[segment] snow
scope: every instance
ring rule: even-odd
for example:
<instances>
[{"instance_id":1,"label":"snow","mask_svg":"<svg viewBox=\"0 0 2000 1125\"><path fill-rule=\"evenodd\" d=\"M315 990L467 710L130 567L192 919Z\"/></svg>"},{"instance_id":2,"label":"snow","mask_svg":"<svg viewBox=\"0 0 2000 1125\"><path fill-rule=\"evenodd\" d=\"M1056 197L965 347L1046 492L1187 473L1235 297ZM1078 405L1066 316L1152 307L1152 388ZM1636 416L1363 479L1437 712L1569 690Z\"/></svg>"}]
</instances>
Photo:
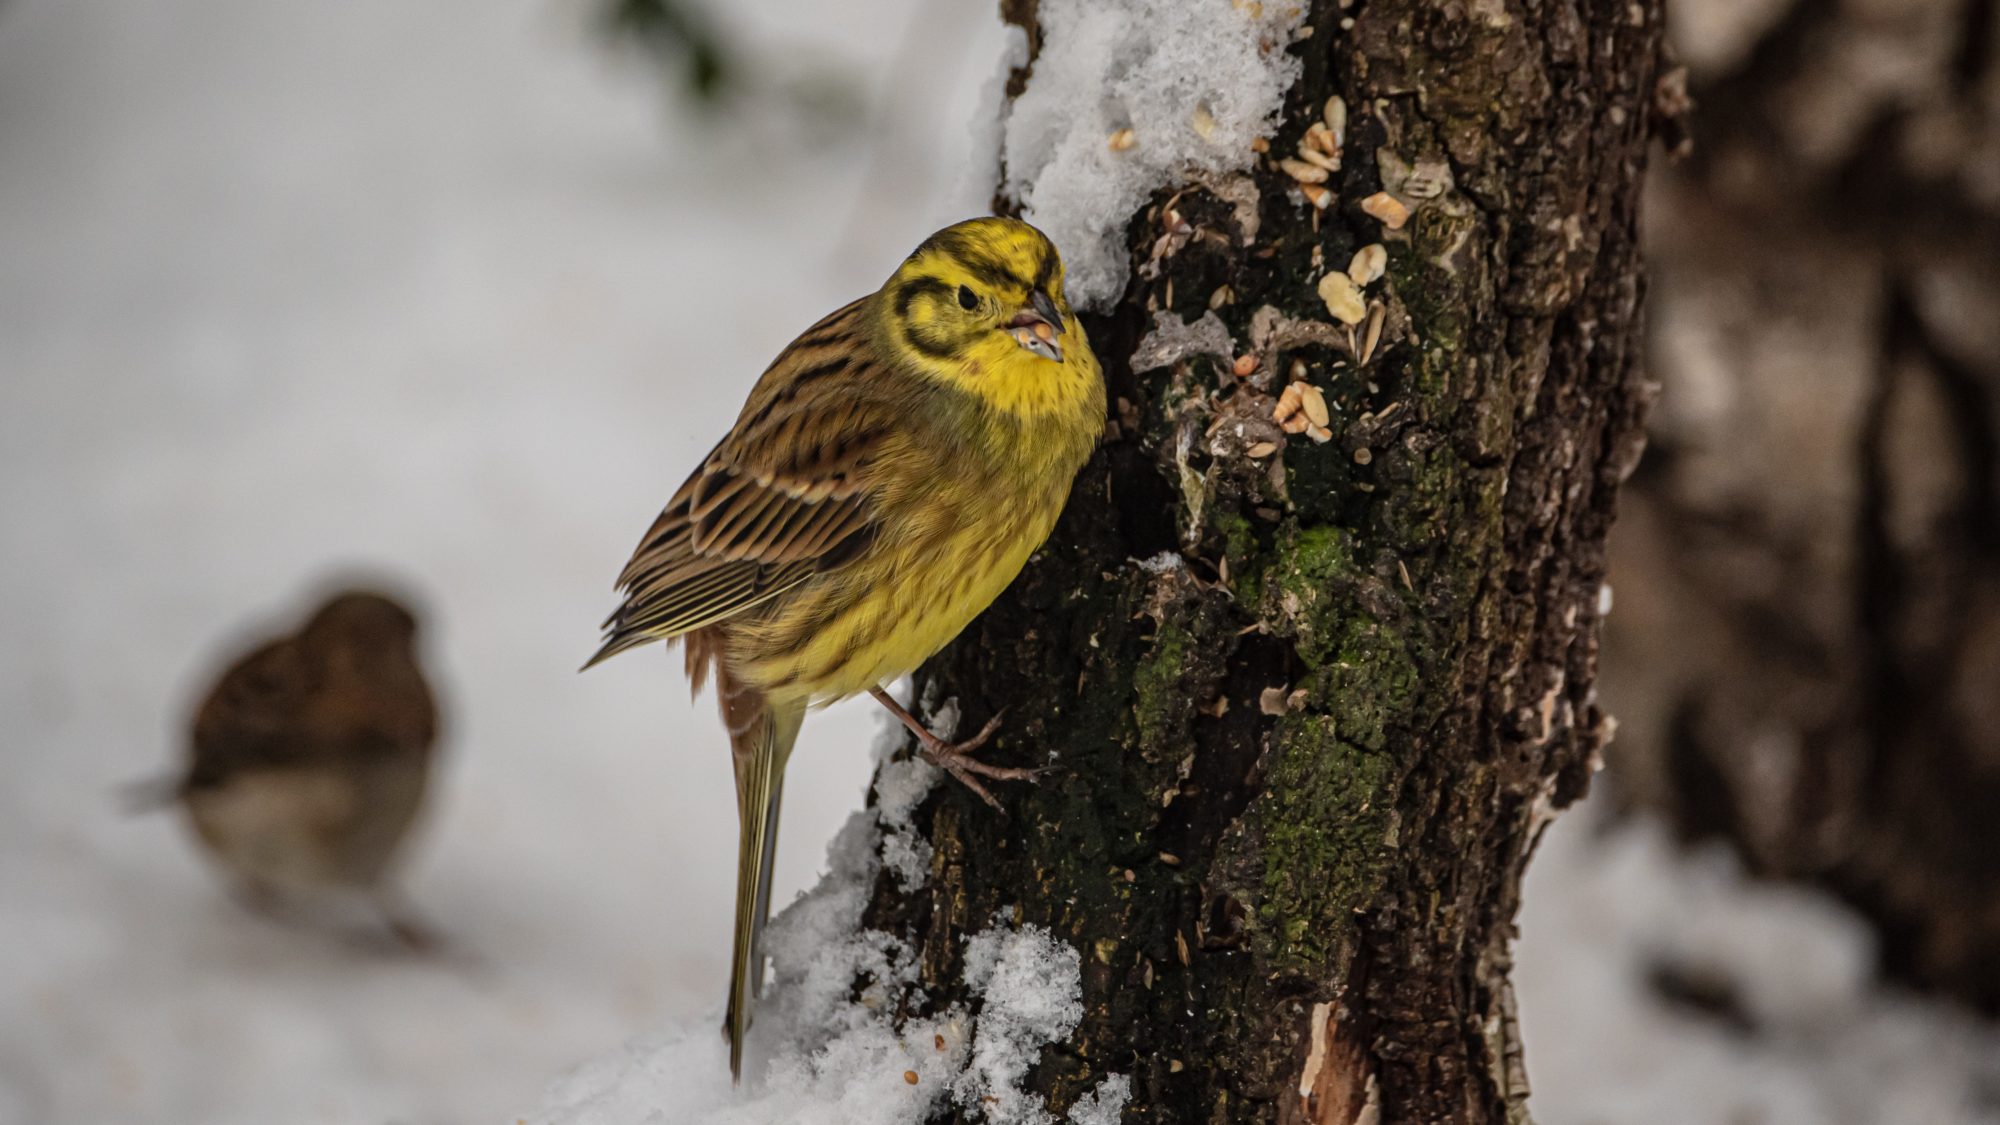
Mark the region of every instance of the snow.
<instances>
[{"instance_id":1,"label":"snow","mask_svg":"<svg viewBox=\"0 0 2000 1125\"><path fill-rule=\"evenodd\" d=\"M882 1112L915 1113L935 1101L944 1085L940 1074L926 1086L923 1072L946 1064L898 1034L866 1001L912 984L916 970L908 947L884 935L860 932L859 923L878 866L872 813L855 814L829 848L829 874L771 924L766 946L776 974L752 1030L749 1063L753 1088L742 1098L732 1089L718 1013L705 1003L701 1019L642 1039L616 1054L586 1065L555 1084L534 1120L592 1125L639 1122L742 1122L861 1123ZM856 977L872 982L861 1003L849 999ZM904 1081L907 1070L919 1072L917 1085Z\"/></svg>"},{"instance_id":2,"label":"snow","mask_svg":"<svg viewBox=\"0 0 2000 1125\"><path fill-rule=\"evenodd\" d=\"M964 955L964 978L975 992L987 998L987 1009L980 1019L966 1071L954 1086L960 1104L984 1107L985 1117L995 1125L1036 1125L1049 1119L1040 1096L1021 1091L1020 1084L1038 1057L1040 1045L1060 1039L1074 1029L1082 1014L1079 953L1036 926L1007 930L1004 915L995 917L991 928L969 940Z\"/></svg>"},{"instance_id":3,"label":"snow","mask_svg":"<svg viewBox=\"0 0 2000 1125\"><path fill-rule=\"evenodd\" d=\"M967 122L971 153L963 179L964 193L968 198L992 198L1002 182L1003 170L1002 148L1006 122L1013 108L1006 98L1006 89L1012 72L1028 64L1029 51L1027 35L1020 27L1005 24L1003 44L994 61L990 74L981 87L975 109Z\"/></svg>"},{"instance_id":4,"label":"snow","mask_svg":"<svg viewBox=\"0 0 2000 1125\"><path fill-rule=\"evenodd\" d=\"M870 147L806 142L769 116L704 127L665 110L657 79L602 49L579 6L555 1L13 1L0 10L0 363L0 698L8 746L0 795L0 1122L489 1122L534 1105L551 1077L648 1029L700 1015L707 1048L729 951L734 812L727 755L711 701L687 701L676 655L640 650L579 677L623 559L672 489L734 416L750 381L795 331L883 278L924 235L986 203L954 195L975 88L1004 37L989 10L881 0L831 7L800 0L719 6L728 26L871 83ZM334 574L383 572L421 594L427 655L446 711L442 772L409 871L412 904L480 967L399 958L245 915L229 900L172 818L122 816L116 790L172 760L194 696L245 634L285 622ZM865 793L876 705L866 699L810 718L793 761L778 871L780 903L813 880L827 841ZM897 76L898 33L924 12L927 31L983 65ZM875 178L900 185L893 208L861 205Z\"/></svg>"},{"instance_id":5,"label":"snow","mask_svg":"<svg viewBox=\"0 0 2000 1125\"><path fill-rule=\"evenodd\" d=\"M910 739L902 724L884 712L872 755L876 768L873 783L876 815L882 836L880 850L883 864L896 877L899 889L905 894L914 893L925 885L934 849L913 822L913 813L942 777L942 771L918 757L894 758ZM954 736L960 718L956 698L918 708L929 731L947 741Z\"/></svg>"},{"instance_id":6,"label":"snow","mask_svg":"<svg viewBox=\"0 0 2000 1125\"><path fill-rule=\"evenodd\" d=\"M883 863L896 877L899 889L907 895L924 887L933 854L932 845L917 829L911 818L916 807L935 785L942 771L916 757L882 764L878 769L876 785L877 811L883 834L881 849ZM902 736L899 726L895 733Z\"/></svg>"},{"instance_id":7,"label":"snow","mask_svg":"<svg viewBox=\"0 0 2000 1125\"><path fill-rule=\"evenodd\" d=\"M797 328L880 279L928 231L983 208L992 167L966 154L987 62L1020 45L981 5L790 0L715 6L728 26L881 79L866 150L803 141L770 119L705 128L663 113L652 77L617 68L558 2L12 0L0 16L0 392L0 701L9 747L0 792L0 1123L489 1122L543 1103L542 1121L902 1121L1012 1073L1064 1025L1074 953L1039 931L995 927L982 937L987 991L962 1020L889 1028L878 1004L915 979L900 939L859 932L865 875L885 864L902 887L927 877L929 859L910 818L936 772L899 763L861 815L876 706L866 700L811 717L790 771L776 901L814 885L772 929L776 979L753 1039L760 1080L733 1092L719 1030L734 878L730 767L710 703L686 701L674 658L644 650L577 677L611 597L607 582L661 501L734 414L748 381ZM1820 897L1745 883L1715 854L1682 860L1645 826L1600 838L1585 809L1558 818L1531 872L1517 981L1542 1125L1992 1121L1996 1032L1960 1013L1868 984L1860 924ZM423 594L427 652L447 709L446 760L409 880L414 905L476 959L469 966L394 957L248 917L231 905L171 819L123 817L116 788L169 762L194 695L244 633L284 621L330 576L354 568L386 573ZM1057 220L1119 213L1207 154L1187 133L1202 92L1232 70L1266 93L1284 77L1218 26L1235 8L1043 0L1052 34L1029 97L999 128L1012 182L1104 293L1123 283L1096 227ZM1755 1036L1664 1007L1642 986L1647 965L1666 955L1737 979ZM1239 162L1261 110L1211 102L1219 163ZM1110 1125L1130 1083L1106 1074L1069 1120ZM1098 61L1053 33L1133 34L1132 50ZM1114 121L1141 136L1117 167L1099 152ZM830 837L833 875L813 878Z\"/></svg>"},{"instance_id":8,"label":"snow","mask_svg":"<svg viewBox=\"0 0 2000 1125\"><path fill-rule=\"evenodd\" d=\"M1860 919L1822 893L1747 881L1730 854L1718 848L1680 853L1657 823L1642 819L1608 830L1587 804L1556 819L1528 872L1515 977L1535 1119L1542 1125L1755 1121L1763 1125L1961 1125L2000 1122L2000 1027L1873 982L1871 935ZM1664 963L1729 983L1749 1021L1748 1030L1666 1005L1646 984L1653 968Z\"/></svg>"},{"instance_id":9,"label":"snow","mask_svg":"<svg viewBox=\"0 0 2000 1125\"><path fill-rule=\"evenodd\" d=\"M1044 0L1037 8L1045 39L1025 89L1006 115L1002 131L1002 189L1063 253L1069 299L1088 308L1104 308L1125 288L1127 255L1123 240L1127 219L1158 189L1175 187L1200 174L1216 175L1247 168L1253 158L1250 142L1269 133L1300 65L1286 50L1302 21L1301 8L1282 4L1187 3L1182 0ZM1113 133L1128 128L1134 133L1134 146L1114 152L1108 142Z\"/></svg>"},{"instance_id":10,"label":"snow","mask_svg":"<svg viewBox=\"0 0 2000 1125\"><path fill-rule=\"evenodd\" d=\"M1112 1075L1101 1081L1099 1086L1085 1094L1068 1114L1072 1125L1120 1125L1122 1110L1132 1094L1130 1077L1123 1075Z\"/></svg>"},{"instance_id":11,"label":"snow","mask_svg":"<svg viewBox=\"0 0 2000 1125\"><path fill-rule=\"evenodd\" d=\"M963 956L965 982L978 1003L973 1011L955 1004L935 1016L899 1016L924 1005L914 948L899 938L860 925L881 861L880 787L876 809L853 815L829 849L827 877L772 921L766 945L775 974L752 1029L745 1089L732 1090L716 1017L650 1035L557 1081L533 1119L539 1125L633 1125L654 1122L702 1125L919 1125L945 1104L957 1104L993 1125L1054 1125L1041 1097L1023 1091L1022 1081L1046 1045L1071 1033L1081 1015L1079 954L1041 927L1010 925L1002 915L968 941ZM1110 1074L1067 1116L1072 1125L1108 1125L1129 1097L1129 1079Z\"/></svg>"}]
</instances>

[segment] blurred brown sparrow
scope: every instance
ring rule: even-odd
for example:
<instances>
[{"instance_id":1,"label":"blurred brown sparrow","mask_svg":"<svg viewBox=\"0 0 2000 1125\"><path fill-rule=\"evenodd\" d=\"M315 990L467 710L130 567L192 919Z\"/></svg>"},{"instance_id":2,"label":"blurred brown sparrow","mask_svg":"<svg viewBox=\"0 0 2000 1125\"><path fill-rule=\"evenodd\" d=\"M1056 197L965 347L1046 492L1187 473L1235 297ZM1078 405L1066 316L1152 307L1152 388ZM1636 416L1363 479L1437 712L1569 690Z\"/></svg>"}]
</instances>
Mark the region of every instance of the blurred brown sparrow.
<instances>
[{"instance_id":1,"label":"blurred brown sparrow","mask_svg":"<svg viewBox=\"0 0 2000 1125\"><path fill-rule=\"evenodd\" d=\"M435 704L414 653L416 618L395 601L375 593L352 591L336 595L319 608L298 633L266 643L230 665L195 715L187 769L140 798L145 804L179 804L204 847L235 883L247 905L269 911L302 899L357 894L375 905L396 937L413 948L428 948L432 940L399 906L385 877L424 800L437 724Z\"/></svg>"}]
</instances>

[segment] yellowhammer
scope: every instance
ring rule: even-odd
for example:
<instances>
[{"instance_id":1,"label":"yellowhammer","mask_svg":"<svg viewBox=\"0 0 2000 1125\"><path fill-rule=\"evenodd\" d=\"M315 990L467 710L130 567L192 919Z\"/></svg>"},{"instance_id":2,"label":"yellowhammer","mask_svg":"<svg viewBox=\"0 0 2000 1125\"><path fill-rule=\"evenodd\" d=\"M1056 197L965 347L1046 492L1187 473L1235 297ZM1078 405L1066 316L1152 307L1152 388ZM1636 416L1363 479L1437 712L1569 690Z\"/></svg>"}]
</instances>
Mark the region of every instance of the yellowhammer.
<instances>
[{"instance_id":1,"label":"yellowhammer","mask_svg":"<svg viewBox=\"0 0 2000 1125\"><path fill-rule=\"evenodd\" d=\"M1063 296L1061 258L1043 233L1015 219L985 218L958 223L929 237L878 291L840 308L796 338L761 376L732 429L670 500L617 580L624 597L591 664L648 641L685 639L687 673L696 691L712 673L733 747L740 816L738 887L727 1023L732 1073L740 1076L744 1037L763 978L760 936L767 914L783 770L807 708L868 691L914 733L925 756L996 805L978 778L1021 779L1034 771L989 766L972 757L995 724L963 743L945 744L891 698L882 685L912 670L956 635L1008 585L1049 533L1104 424L1105 393L1099 365Z\"/></svg>"}]
</instances>

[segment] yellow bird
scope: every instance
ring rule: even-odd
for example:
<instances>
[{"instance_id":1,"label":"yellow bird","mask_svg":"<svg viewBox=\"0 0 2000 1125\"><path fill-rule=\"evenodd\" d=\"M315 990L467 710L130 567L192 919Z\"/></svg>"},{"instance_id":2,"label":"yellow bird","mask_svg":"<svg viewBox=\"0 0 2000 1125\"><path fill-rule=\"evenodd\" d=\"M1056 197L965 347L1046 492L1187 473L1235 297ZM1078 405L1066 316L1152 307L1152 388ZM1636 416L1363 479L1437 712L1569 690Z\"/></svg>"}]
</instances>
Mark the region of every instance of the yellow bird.
<instances>
[{"instance_id":1,"label":"yellow bird","mask_svg":"<svg viewBox=\"0 0 2000 1125\"><path fill-rule=\"evenodd\" d=\"M1019 779L1035 771L992 767L973 757L999 720L964 742L947 745L892 699L882 687L937 652L998 596L1049 534L1105 423L1105 391L1099 365L1062 293L1063 267L1056 249L1040 231L1018 220L984 217L947 227L919 245L880 289L829 314L792 342L760 377L732 429L673 496L617 579L624 601L605 623L606 638L590 664L652 640L685 640L687 674L695 692L713 674L733 750L740 823L734 946L726 1025L733 1074L740 1078L744 1039L765 971L759 943L767 912L783 772L807 708L868 691L914 733L925 756L997 806L978 778Z\"/></svg>"}]
</instances>

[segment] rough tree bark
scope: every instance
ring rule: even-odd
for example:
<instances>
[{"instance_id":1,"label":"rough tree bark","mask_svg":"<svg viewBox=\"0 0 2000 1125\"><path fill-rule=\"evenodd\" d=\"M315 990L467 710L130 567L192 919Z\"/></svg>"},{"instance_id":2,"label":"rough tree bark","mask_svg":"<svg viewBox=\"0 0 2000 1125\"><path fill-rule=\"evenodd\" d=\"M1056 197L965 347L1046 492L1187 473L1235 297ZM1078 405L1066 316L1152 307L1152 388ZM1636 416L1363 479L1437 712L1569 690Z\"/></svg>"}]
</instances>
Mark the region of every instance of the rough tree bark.
<instances>
[{"instance_id":1,"label":"rough tree bark","mask_svg":"<svg viewBox=\"0 0 2000 1125\"><path fill-rule=\"evenodd\" d=\"M2000 1011L2000 523L2000 4L1990 0L1812 0L1744 6L1732 0L1683 0L1675 14L1697 101L1695 154L1657 184L1659 309L1654 368L1665 386L1654 446L1630 487L1612 562L1617 602L1606 637L1605 695L1626 722L1611 774L1621 795L1666 813L1690 835L1728 837L1757 872L1812 880L1839 893L1876 922L1889 972Z\"/></svg>"},{"instance_id":2,"label":"rough tree bark","mask_svg":"<svg viewBox=\"0 0 2000 1125\"><path fill-rule=\"evenodd\" d=\"M959 700L967 730L1008 707L992 761L1054 764L1038 785L1010 788L1004 818L956 791L933 794L918 818L935 849L929 885L911 896L882 880L869 923L917 941L932 1003L949 1004L963 937L999 915L1048 927L1083 951L1085 1017L1072 1041L1047 1053L1031 1080L1059 1112L1107 1071L1133 1075L1127 1122L1502 1122L1526 1118L1508 972L1520 878L1541 826L1585 791L1609 729L1593 692L1604 543L1617 489L1641 450L1639 185L1655 111L1661 16L1656 0L1320 0L1281 127L1251 176L1165 194L1129 221L1134 278L1116 312L1088 323L1111 382L1114 418L1053 540L998 604L918 676L919 691ZM1272 159L1292 151L1334 93L1350 108L1336 202L1321 215L1300 204ZM1333 323L1316 282L1377 241L1389 249L1379 342ZM1228 355L1187 356L1150 370L1130 360L1159 317L1193 324L1212 310L1257 369L1239 378ZM1331 441L1285 434L1271 421L1278 394L1294 375L1324 393ZM1394 232L1358 204L1386 188L1415 209ZM1013 19L1033 23L1031 3L1008 6Z\"/></svg>"}]
</instances>

